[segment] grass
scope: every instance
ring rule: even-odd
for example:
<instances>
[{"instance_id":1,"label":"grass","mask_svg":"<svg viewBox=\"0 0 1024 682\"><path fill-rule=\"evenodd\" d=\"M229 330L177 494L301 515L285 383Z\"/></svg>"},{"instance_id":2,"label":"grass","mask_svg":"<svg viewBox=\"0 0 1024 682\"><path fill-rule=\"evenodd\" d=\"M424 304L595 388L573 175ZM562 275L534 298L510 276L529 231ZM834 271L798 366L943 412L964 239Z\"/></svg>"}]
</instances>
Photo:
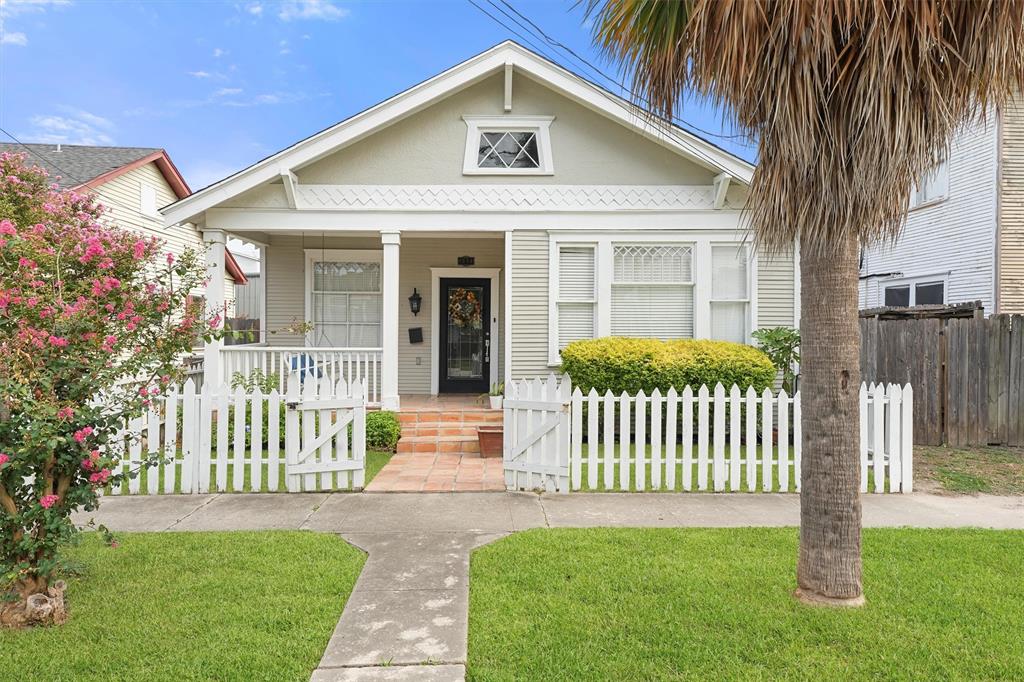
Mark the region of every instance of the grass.
<instances>
[{"instance_id":1,"label":"grass","mask_svg":"<svg viewBox=\"0 0 1024 682\"><path fill-rule=\"evenodd\" d=\"M96 534L87 534L69 557L81 567L82 575L69 580L70 621L63 626L22 631L0 631L0 679L21 681L168 680L308 680L318 662L364 562L364 555L335 536L302 532L267 532L259 533L180 533L119 535L120 548L107 548Z\"/></svg>"},{"instance_id":2,"label":"grass","mask_svg":"<svg viewBox=\"0 0 1024 682\"><path fill-rule=\"evenodd\" d=\"M263 464L261 470L261 482L259 491L252 490L251 469L250 464L243 464L243 486L237 491L234 485L234 465L230 460L226 466L226 487L221 491L217 489L216 463L210 465L210 492L282 492L286 490L285 465L283 461L278 465L278 486L270 490L268 479L270 464ZM367 450L365 468L365 484L368 485L390 459L393 453L382 451ZM158 476L158 490L162 491L168 468L162 465L158 468L145 468L140 472L139 481L140 492L147 490L149 477L154 475ZM344 485L340 473L334 472L334 489L340 492L350 491L349 486ZM180 473L175 482L175 493L181 493ZM122 494L128 494L129 489L127 480L121 486ZM319 483L320 477L317 473L316 478ZM282 461L285 455L281 452Z\"/></svg>"},{"instance_id":3,"label":"grass","mask_svg":"<svg viewBox=\"0 0 1024 682\"><path fill-rule=\"evenodd\" d=\"M469 654L470 680L633 680L918 679L967 680L1024 679L1024 531L876 529L863 531L864 581L868 606L853 611L805 607L793 599L798 530L790 529L631 529L539 530L518 534L476 551L471 559Z\"/></svg>"},{"instance_id":4,"label":"grass","mask_svg":"<svg viewBox=\"0 0 1024 682\"><path fill-rule=\"evenodd\" d=\"M940 491L961 494L987 493L1005 495L1024 495L1024 448L983 446L961 448L947 447L919 446L914 448L915 474L919 488L936 488Z\"/></svg>"}]
</instances>

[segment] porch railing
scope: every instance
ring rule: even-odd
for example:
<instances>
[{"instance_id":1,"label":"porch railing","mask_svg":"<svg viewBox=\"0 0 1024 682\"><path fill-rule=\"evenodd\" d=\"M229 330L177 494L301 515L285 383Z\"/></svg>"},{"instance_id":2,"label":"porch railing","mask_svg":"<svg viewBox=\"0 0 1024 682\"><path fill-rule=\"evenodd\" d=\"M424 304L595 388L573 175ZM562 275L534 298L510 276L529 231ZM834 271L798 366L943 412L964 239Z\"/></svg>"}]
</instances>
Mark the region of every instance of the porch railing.
<instances>
[{"instance_id":1,"label":"porch railing","mask_svg":"<svg viewBox=\"0 0 1024 682\"><path fill-rule=\"evenodd\" d=\"M289 381L302 381L303 374L330 379L333 384L342 379L349 384L360 382L365 384L368 405L375 406L380 404L382 348L324 348L257 346L237 346L226 346L221 349L224 382L230 384L239 375L249 379L255 370L260 370L266 376L276 376L278 391L283 394L287 391Z\"/></svg>"}]
</instances>

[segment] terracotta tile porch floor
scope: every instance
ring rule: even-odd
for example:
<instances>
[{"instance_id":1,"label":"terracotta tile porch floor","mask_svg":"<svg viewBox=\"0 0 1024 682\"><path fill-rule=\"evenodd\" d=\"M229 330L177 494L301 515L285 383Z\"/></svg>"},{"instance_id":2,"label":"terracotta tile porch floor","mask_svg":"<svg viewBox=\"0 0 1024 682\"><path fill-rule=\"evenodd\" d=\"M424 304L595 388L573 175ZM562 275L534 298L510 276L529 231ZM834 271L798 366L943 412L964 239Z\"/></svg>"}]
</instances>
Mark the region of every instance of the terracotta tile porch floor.
<instances>
[{"instance_id":1,"label":"terracotta tile porch floor","mask_svg":"<svg viewBox=\"0 0 1024 682\"><path fill-rule=\"evenodd\" d=\"M502 412L492 410L476 395L449 395L436 396L422 395L402 395L398 417L403 426L397 452L365 488L366 492L472 492L505 490L502 457L484 458L480 456L476 432L478 426L500 424Z\"/></svg>"},{"instance_id":2,"label":"terracotta tile porch floor","mask_svg":"<svg viewBox=\"0 0 1024 682\"><path fill-rule=\"evenodd\" d=\"M499 458L482 458L478 456L441 453L433 454L419 453L395 454L391 459L365 488L365 492L460 492L505 491L505 484L503 470L503 460Z\"/></svg>"}]
</instances>

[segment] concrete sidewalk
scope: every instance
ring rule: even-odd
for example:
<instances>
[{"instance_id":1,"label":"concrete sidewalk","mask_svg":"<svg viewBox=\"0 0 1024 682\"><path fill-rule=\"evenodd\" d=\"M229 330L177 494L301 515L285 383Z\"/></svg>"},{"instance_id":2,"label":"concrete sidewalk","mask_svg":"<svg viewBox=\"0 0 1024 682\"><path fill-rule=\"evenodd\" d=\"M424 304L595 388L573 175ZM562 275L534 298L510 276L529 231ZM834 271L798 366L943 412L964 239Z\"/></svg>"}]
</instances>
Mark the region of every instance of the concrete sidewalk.
<instances>
[{"instance_id":1,"label":"concrete sidewalk","mask_svg":"<svg viewBox=\"0 0 1024 682\"><path fill-rule=\"evenodd\" d=\"M698 493L574 493L565 495L521 493L440 493L388 494L317 493L284 494L258 494L166 495L104 498L98 512L76 514L76 523L94 519L115 531L190 531L304 529L335 533L506 533L540 527L693 527L794 526L799 524L799 496L794 494ZM1024 529L1024 497L978 496L944 496L918 493L862 496L864 527L974 527L998 529Z\"/></svg>"},{"instance_id":2,"label":"concrete sidewalk","mask_svg":"<svg viewBox=\"0 0 1024 682\"><path fill-rule=\"evenodd\" d=\"M697 527L796 526L799 522L799 496L791 494L614 493L553 495L522 493L485 493L395 494L312 493L306 494L243 494L116 497L104 498L99 512L75 516L82 524L92 518L114 531L207 531L297 529L336 533L368 553L368 558L311 682L329 682L375 680L456 682L464 680L467 651L470 551L513 532L539 527ZM910 495L867 495L862 498L864 526L971 527L1024 530L1024 497L950 497L914 493Z\"/></svg>"}]
</instances>

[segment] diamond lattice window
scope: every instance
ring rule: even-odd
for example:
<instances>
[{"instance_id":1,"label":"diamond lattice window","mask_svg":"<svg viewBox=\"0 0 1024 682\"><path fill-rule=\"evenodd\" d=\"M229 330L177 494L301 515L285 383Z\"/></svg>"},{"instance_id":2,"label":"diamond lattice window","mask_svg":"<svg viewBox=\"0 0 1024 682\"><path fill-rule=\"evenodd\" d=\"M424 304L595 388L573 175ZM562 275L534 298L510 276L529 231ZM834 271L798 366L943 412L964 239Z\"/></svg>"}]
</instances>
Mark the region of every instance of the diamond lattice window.
<instances>
[{"instance_id":1,"label":"diamond lattice window","mask_svg":"<svg viewBox=\"0 0 1024 682\"><path fill-rule=\"evenodd\" d=\"M614 283L688 283L692 281L691 246L639 245L617 245L614 249Z\"/></svg>"},{"instance_id":2,"label":"diamond lattice window","mask_svg":"<svg viewBox=\"0 0 1024 682\"><path fill-rule=\"evenodd\" d=\"M479 144L478 167L483 168L540 168L539 157L536 133L532 132L507 132L483 132L480 137Z\"/></svg>"}]
</instances>

